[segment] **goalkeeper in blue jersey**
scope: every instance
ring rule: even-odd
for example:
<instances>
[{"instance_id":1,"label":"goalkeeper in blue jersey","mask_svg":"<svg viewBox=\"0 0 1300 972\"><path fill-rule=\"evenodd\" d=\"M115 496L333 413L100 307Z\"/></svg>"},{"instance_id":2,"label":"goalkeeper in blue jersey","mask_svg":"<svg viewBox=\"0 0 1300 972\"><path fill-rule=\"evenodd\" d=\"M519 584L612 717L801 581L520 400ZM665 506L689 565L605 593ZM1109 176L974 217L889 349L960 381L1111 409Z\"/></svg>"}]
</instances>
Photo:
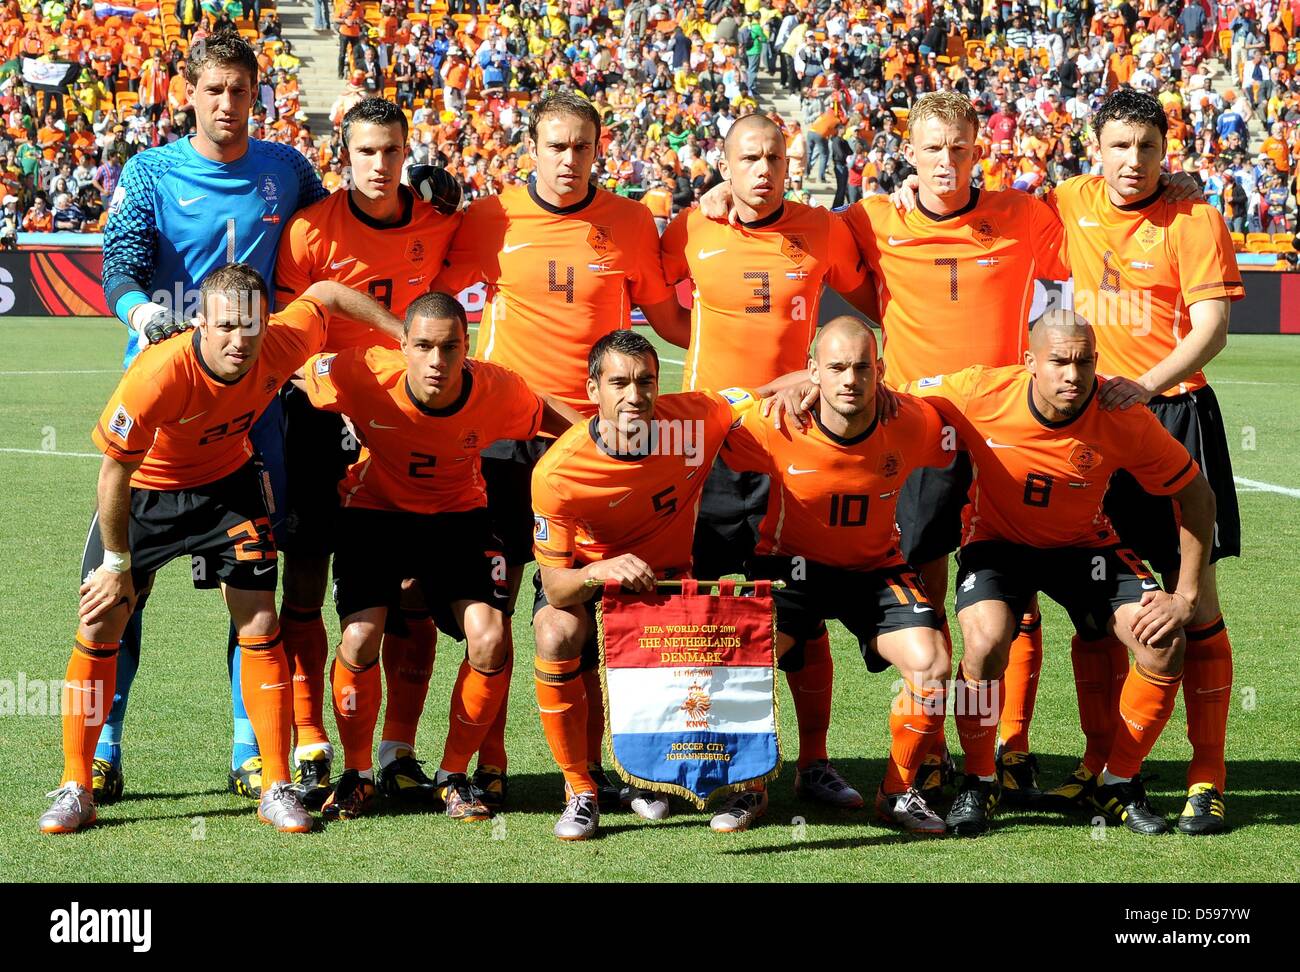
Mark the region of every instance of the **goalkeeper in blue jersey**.
<instances>
[{"instance_id":1,"label":"goalkeeper in blue jersey","mask_svg":"<svg viewBox=\"0 0 1300 972\"><path fill-rule=\"evenodd\" d=\"M103 283L108 306L129 329L124 365L128 366L142 347L187 329L198 307L199 284L211 270L231 262L248 263L262 275L272 292L278 239L294 212L327 196L314 170L300 153L288 146L250 138L248 119L257 90L258 64L252 47L235 33L220 33L193 47L186 71L187 95L196 112L197 134L138 154L126 163L111 202L104 237ZM121 747L122 723L140 655L140 612L134 614L119 647L115 702L99 740L94 762L94 795L97 803L111 802L122 794ZM230 650L234 722L234 737L229 784L235 793L260 798L260 758L239 690L238 653ZM274 501L272 528L284 506L283 415L277 398L254 426L250 439L262 458ZM218 586L215 568L211 573L211 587ZM205 565L195 564L196 579Z\"/></svg>"}]
</instances>

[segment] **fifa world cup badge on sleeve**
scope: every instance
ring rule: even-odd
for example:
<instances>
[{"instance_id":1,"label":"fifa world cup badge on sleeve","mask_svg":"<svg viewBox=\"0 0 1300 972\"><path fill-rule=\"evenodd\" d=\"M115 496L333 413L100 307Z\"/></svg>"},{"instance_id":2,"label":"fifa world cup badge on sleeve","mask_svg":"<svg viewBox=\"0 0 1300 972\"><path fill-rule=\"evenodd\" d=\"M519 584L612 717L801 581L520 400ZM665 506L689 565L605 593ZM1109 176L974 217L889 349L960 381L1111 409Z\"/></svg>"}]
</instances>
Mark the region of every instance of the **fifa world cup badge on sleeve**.
<instances>
[{"instance_id":1,"label":"fifa world cup badge on sleeve","mask_svg":"<svg viewBox=\"0 0 1300 972\"><path fill-rule=\"evenodd\" d=\"M611 584L605 588L598 612L599 641L610 750L619 773L643 789L678 794L702 809L713 794L741 791L749 784L774 779L780 769L775 682L775 615L769 582L758 582L753 596L737 596L734 583L722 582L717 596L701 594L695 581L682 581L681 593L631 594Z\"/></svg>"}]
</instances>

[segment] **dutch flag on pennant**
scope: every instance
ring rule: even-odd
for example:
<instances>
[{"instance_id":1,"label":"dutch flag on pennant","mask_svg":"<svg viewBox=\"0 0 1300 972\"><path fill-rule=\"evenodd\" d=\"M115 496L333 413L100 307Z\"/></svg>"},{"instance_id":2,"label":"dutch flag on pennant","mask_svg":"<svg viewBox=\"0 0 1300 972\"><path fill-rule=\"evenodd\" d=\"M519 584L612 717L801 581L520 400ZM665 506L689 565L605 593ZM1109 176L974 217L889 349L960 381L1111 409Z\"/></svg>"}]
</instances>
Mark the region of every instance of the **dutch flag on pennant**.
<instances>
[{"instance_id":1,"label":"dutch flag on pennant","mask_svg":"<svg viewBox=\"0 0 1300 972\"><path fill-rule=\"evenodd\" d=\"M734 582L720 582L718 597L699 593L697 581L683 581L681 593L634 594L606 588L599 611L601 666L610 747L616 768L630 782L645 789L678 794L702 809L712 794L740 791L747 783L775 778L780 766L775 689L775 617L769 582L757 582L754 596L737 596Z\"/></svg>"}]
</instances>

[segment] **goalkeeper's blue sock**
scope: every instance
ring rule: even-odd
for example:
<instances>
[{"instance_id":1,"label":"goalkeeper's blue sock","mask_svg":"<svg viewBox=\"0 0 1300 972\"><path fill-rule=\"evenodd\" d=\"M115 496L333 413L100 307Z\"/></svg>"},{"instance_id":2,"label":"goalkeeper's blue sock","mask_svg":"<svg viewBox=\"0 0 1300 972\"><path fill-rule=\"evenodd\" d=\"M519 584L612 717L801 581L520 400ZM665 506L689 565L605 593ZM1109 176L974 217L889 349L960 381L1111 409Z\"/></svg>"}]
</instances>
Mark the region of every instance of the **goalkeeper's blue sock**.
<instances>
[{"instance_id":1,"label":"goalkeeper's blue sock","mask_svg":"<svg viewBox=\"0 0 1300 972\"><path fill-rule=\"evenodd\" d=\"M228 658L228 669L230 676L232 699L233 729L231 764L231 770L238 769L247 759L260 755L254 730L245 708L240 682L241 660L235 630L232 622L229 633Z\"/></svg>"},{"instance_id":2,"label":"goalkeeper's blue sock","mask_svg":"<svg viewBox=\"0 0 1300 972\"><path fill-rule=\"evenodd\" d=\"M111 711L101 731L94 755L94 759L106 759L116 767L121 765L121 744L124 719L128 703L129 693L138 669L141 647L142 613L138 611L131 616L120 640L116 663L116 686Z\"/></svg>"}]
</instances>

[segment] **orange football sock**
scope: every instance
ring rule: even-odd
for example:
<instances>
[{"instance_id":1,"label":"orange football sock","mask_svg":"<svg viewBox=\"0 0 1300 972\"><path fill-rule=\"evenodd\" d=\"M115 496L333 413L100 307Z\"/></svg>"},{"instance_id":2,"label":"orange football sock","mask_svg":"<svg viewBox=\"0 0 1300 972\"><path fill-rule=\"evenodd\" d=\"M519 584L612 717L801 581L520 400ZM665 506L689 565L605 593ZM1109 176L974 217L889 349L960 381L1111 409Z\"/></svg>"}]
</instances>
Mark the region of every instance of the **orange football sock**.
<instances>
[{"instance_id":1,"label":"orange football sock","mask_svg":"<svg viewBox=\"0 0 1300 972\"><path fill-rule=\"evenodd\" d=\"M946 712L941 712L937 731L935 735L931 736L927 742L925 750L922 755L922 760L931 755L940 756L949 751L946 736ZM948 647L949 658L953 658L953 642L948 618L945 616L942 622L942 632Z\"/></svg>"},{"instance_id":2,"label":"orange football sock","mask_svg":"<svg viewBox=\"0 0 1300 972\"><path fill-rule=\"evenodd\" d=\"M943 724L945 700L942 687L932 685L918 691L909 679L904 678L904 684L891 707L890 716L891 748L882 790L886 794L903 793L913 785L922 761Z\"/></svg>"},{"instance_id":3,"label":"orange football sock","mask_svg":"<svg viewBox=\"0 0 1300 972\"><path fill-rule=\"evenodd\" d=\"M437 628L427 614L403 611L406 634L393 634L386 630L381 643L381 656L387 701L380 740L405 743L414 751L419 719L422 714L436 657Z\"/></svg>"},{"instance_id":4,"label":"orange football sock","mask_svg":"<svg viewBox=\"0 0 1300 972\"><path fill-rule=\"evenodd\" d=\"M827 737L831 713L833 678L834 672L828 633L824 632L818 636L805 642L803 667L797 671L787 671L786 676L793 699L799 736L798 768L802 769L819 760L827 760Z\"/></svg>"},{"instance_id":5,"label":"orange football sock","mask_svg":"<svg viewBox=\"0 0 1300 972\"><path fill-rule=\"evenodd\" d=\"M1030 752L1029 729L1035 706L1043 657L1041 616L1036 610L1025 614L1021 620L1018 633L1010 648L1008 665L1003 677L1005 697L1000 732L1000 738L1005 751Z\"/></svg>"},{"instance_id":6,"label":"orange football sock","mask_svg":"<svg viewBox=\"0 0 1300 972\"><path fill-rule=\"evenodd\" d=\"M1105 768L1116 777L1131 778L1139 773L1144 760L1150 752L1173 711L1182 677L1182 672L1167 676L1151 673L1135 663L1127 676L1119 705L1120 719Z\"/></svg>"},{"instance_id":7,"label":"orange football sock","mask_svg":"<svg viewBox=\"0 0 1300 972\"><path fill-rule=\"evenodd\" d=\"M371 770L373 765L372 753L374 733L383 694L378 661L360 669L349 667L336 653L332 673L333 702L340 739L343 744L345 769Z\"/></svg>"},{"instance_id":8,"label":"orange football sock","mask_svg":"<svg viewBox=\"0 0 1300 972\"><path fill-rule=\"evenodd\" d=\"M1076 634L1071 640L1071 656L1081 728L1085 736L1085 751L1082 762L1093 775L1101 773L1106 763L1119 719L1119 696L1128 672L1128 652L1123 643L1113 636L1087 642Z\"/></svg>"},{"instance_id":9,"label":"orange football sock","mask_svg":"<svg viewBox=\"0 0 1300 972\"><path fill-rule=\"evenodd\" d=\"M543 729L553 756L574 793L595 792L595 785L588 772L586 744L588 700L580 671L581 658L559 661L545 661L539 658L535 662L535 686Z\"/></svg>"},{"instance_id":10,"label":"orange football sock","mask_svg":"<svg viewBox=\"0 0 1300 972\"><path fill-rule=\"evenodd\" d=\"M440 768L451 774L465 773L470 759L479 749L485 734L489 731L499 712L508 683L507 668L503 666L491 672L483 672L471 666L467 658L462 661L452 692L448 734Z\"/></svg>"},{"instance_id":11,"label":"orange football sock","mask_svg":"<svg viewBox=\"0 0 1300 972\"><path fill-rule=\"evenodd\" d=\"M1203 782L1213 783L1222 794L1225 790L1226 779L1225 753L1226 725L1232 698L1233 667L1231 644L1221 615L1209 624L1184 629L1187 642L1184 660L1183 696L1186 710L1188 740L1192 743L1193 752L1187 775L1188 786Z\"/></svg>"},{"instance_id":12,"label":"orange football sock","mask_svg":"<svg viewBox=\"0 0 1300 972\"><path fill-rule=\"evenodd\" d=\"M277 629L273 634L262 636L241 636L237 638L240 650L240 686L246 711L252 725L262 759L262 785L264 789L276 783L290 781L289 761L294 723L292 674L283 646L281 632Z\"/></svg>"},{"instance_id":13,"label":"orange football sock","mask_svg":"<svg viewBox=\"0 0 1300 972\"><path fill-rule=\"evenodd\" d=\"M500 707L497 716L480 746L478 765L483 766L490 766L498 768L504 772L508 767L505 743L505 733L508 717L508 706L510 686L513 669L513 651L507 655L505 668L503 672L504 682Z\"/></svg>"},{"instance_id":14,"label":"orange football sock","mask_svg":"<svg viewBox=\"0 0 1300 972\"><path fill-rule=\"evenodd\" d=\"M1003 694L1002 679L980 680L968 679L960 665L954 683L957 732L964 752L964 769L967 774L986 777L995 775L995 748Z\"/></svg>"},{"instance_id":15,"label":"orange football sock","mask_svg":"<svg viewBox=\"0 0 1300 972\"><path fill-rule=\"evenodd\" d=\"M61 695L64 764L62 783L76 782L88 790L92 789L92 763L97 742L115 695L118 642L102 643L87 641L78 633L65 675L65 683Z\"/></svg>"},{"instance_id":16,"label":"orange football sock","mask_svg":"<svg viewBox=\"0 0 1300 972\"><path fill-rule=\"evenodd\" d=\"M320 609L304 609L285 603L281 606L280 621L286 656L292 670L294 721L297 747L329 743L323 720L323 700L325 669L328 656L328 640Z\"/></svg>"},{"instance_id":17,"label":"orange football sock","mask_svg":"<svg viewBox=\"0 0 1300 972\"><path fill-rule=\"evenodd\" d=\"M588 700L586 738L588 761L599 764L602 760L605 724L605 717L603 695L599 667L582 672L582 679Z\"/></svg>"}]
</instances>

